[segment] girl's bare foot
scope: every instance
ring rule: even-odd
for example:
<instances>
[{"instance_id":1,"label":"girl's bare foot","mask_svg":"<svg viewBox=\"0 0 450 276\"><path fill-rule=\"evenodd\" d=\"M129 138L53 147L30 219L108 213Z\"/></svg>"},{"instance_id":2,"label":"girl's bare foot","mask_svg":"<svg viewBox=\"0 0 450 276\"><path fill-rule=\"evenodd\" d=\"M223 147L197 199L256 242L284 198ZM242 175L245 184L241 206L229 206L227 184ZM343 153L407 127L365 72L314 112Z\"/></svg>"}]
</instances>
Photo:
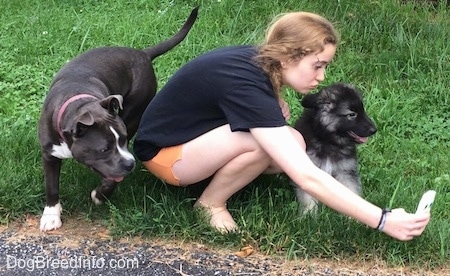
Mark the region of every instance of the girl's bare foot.
<instances>
[{"instance_id":1,"label":"girl's bare foot","mask_svg":"<svg viewBox=\"0 0 450 276\"><path fill-rule=\"evenodd\" d=\"M217 207L206 205L199 201L194 204L194 208L200 208L205 211L210 221L210 225L217 230L222 233L233 232L237 230L237 226L236 223L227 209L226 206Z\"/></svg>"}]
</instances>

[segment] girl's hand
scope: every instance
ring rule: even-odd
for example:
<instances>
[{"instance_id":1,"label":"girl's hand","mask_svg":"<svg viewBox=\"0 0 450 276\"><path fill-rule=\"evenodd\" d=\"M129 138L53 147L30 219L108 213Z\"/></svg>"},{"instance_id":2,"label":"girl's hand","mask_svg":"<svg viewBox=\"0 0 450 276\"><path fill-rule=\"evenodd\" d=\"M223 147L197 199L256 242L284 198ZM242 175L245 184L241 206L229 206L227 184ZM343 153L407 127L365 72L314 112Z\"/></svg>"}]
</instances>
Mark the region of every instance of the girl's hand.
<instances>
[{"instance_id":1,"label":"girl's hand","mask_svg":"<svg viewBox=\"0 0 450 276\"><path fill-rule=\"evenodd\" d=\"M430 212L426 212L418 214L412 214L405 212L405 210L401 208L395 209L391 212L387 214L385 228L384 226L383 232L392 237L402 241L406 241L411 240L416 236L420 236L423 232L430 219Z\"/></svg>"},{"instance_id":2,"label":"girl's hand","mask_svg":"<svg viewBox=\"0 0 450 276\"><path fill-rule=\"evenodd\" d=\"M290 112L289 106L285 100L284 99L280 99L279 102L280 107L283 115L286 121L288 121L290 118L291 117Z\"/></svg>"}]
</instances>

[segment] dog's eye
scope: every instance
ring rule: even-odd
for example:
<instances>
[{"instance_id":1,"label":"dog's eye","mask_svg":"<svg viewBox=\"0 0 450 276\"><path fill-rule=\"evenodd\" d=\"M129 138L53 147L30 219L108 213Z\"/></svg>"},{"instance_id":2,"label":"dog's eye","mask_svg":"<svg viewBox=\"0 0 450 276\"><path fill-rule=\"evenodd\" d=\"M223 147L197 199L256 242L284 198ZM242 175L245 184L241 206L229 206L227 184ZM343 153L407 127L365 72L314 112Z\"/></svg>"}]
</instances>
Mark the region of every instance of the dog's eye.
<instances>
[{"instance_id":1,"label":"dog's eye","mask_svg":"<svg viewBox=\"0 0 450 276\"><path fill-rule=\"evenodd\" d=\"M352 113L348 113L347 116L348 119L355 119L357 117L357 113L355 112L350 112Z\"/></svg>"},{"instance_id":2,"label":"dog's eye","mask_svg":"<svg viewBox=\"0 0 450 276\"><path fill-rule=\"evenodd\" d=\"M100 150L101 153L105 153L110 151L111 150L111 146L109 145L106 146Z\"/></svg>"}]
</instances>

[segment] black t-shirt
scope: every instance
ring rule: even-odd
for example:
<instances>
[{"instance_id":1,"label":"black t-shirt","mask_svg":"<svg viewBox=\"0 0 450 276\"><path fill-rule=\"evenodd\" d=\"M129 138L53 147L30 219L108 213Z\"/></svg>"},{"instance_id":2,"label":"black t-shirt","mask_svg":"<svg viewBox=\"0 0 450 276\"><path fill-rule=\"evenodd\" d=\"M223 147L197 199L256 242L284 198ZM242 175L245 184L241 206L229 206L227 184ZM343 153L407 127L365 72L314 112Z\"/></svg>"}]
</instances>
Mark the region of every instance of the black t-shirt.
<instances>
[{"instance_id":1,"label":"black t-shirt","mask_svg":"<svg viewBox=\"0 0 450 276\"><path fill-rule=\"evenodd\" d=\"M286 125L276 96L268 76L253 60L257 49L253 46L236 46L218 49L200 56L189 62L176 72L150 103L143 114L134 144L134 150L136 155L140 160L145 161L152 159L162 148L182 144L187 142L213 129L226 124L230 125L232 131L247 131L251 128L262 127L276 127Z\"/></svg>"}]
</instances>

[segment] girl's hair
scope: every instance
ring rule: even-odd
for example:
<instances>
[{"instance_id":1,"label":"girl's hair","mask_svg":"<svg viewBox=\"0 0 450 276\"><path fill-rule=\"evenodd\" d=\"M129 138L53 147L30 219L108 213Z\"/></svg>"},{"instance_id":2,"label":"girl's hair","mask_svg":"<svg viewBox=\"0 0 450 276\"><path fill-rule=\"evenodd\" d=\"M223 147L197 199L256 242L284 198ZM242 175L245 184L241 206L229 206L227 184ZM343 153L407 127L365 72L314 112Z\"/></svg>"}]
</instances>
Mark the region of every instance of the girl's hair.
<instances>
[{"instance_id":1,"label":"girl's hair","mask_svg":"<svg viewBox=\"0 0 450 276\"><path fill-rule=\"evenodd\" d=\"M259 64L270 77L274 90L279 97L282 84L281 69L282 71L281 61L287 62L299 60L311 53L323 51L325 45L329 44L336 45L339 43L339 34L334 27L328 20L317 14L306 12L292 12L276 16L267 30L265 40L259 47L256 59Z\"/></svg>"}]
</instances>

